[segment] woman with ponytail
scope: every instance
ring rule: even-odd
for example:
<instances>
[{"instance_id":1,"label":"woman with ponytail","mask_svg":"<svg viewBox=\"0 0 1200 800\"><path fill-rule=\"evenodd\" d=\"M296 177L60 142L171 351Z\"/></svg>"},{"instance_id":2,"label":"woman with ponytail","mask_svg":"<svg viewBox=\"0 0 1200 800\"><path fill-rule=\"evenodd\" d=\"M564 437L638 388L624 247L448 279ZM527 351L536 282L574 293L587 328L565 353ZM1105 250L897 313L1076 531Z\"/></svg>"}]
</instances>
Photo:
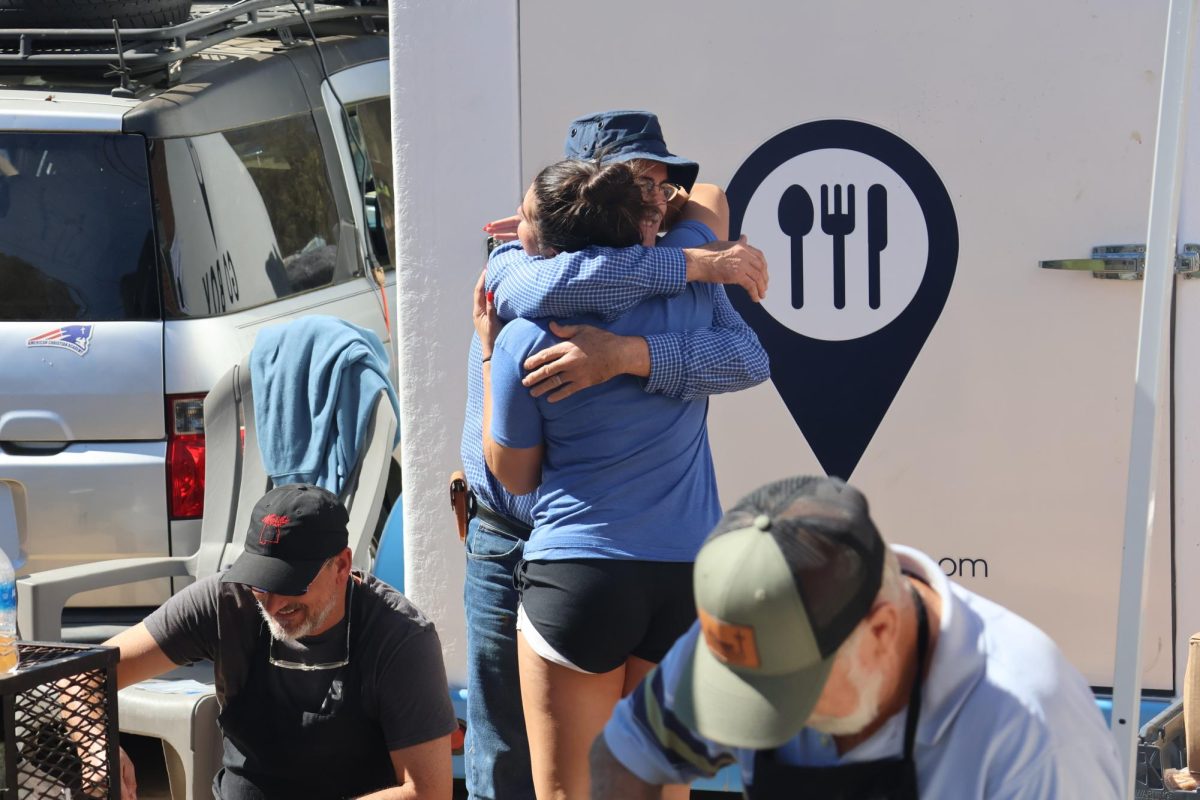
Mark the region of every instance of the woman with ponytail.
<instances>
[{"instance_id":1,"label":"woman with ponytail","mask_svg":"<svg viewBox=\"0 0 1200 800\"><path fill-rule=\"evenodd\" d=\"M532 395L522 383L526 358L557 342L548 320L515 320L502 327L480 285L475 322L482 342L484 391L483 444L488 469L515 495L536 491L533 529L515 579L522 593L517 622L521 688L536 791L539 799L588 797L588 751L619 699L637 685L695 619L691 577L693 557L721 514L706 428L707 398L681 401L644 391L649 365L554 401ZM562 161L539 172L521 204L517 239L527 255L546 258L596 245L623 247L652 241L674 189L642 174L630 163ZM712 327L714 284L690 283L680 295L647 299L614 321L586 318L566 321L599 326L614 334L647 336Z\"/></svg>"}]
</instances>

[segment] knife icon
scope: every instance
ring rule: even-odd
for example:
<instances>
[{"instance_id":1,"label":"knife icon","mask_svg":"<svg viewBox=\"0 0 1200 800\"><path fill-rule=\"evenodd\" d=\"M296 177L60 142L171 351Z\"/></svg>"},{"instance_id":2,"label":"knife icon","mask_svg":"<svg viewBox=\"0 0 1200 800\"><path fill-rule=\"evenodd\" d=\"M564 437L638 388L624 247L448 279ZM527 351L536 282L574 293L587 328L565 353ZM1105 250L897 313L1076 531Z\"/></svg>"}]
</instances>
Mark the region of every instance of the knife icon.
<instances>
[{"instance_id":1,"label":"knife icon","mask_svg":"<svg viewBox=\"0 0 1200 800\"><path fill-rule=\"evenodd\" d=\"M881 306L880 289L880 253L887 247L887 195L886 188L879 184L874 184L868 190L867 203L868 227L867 234L868 256L868 299L870 308L877 309Z\"/></svg>"}]
</instances>

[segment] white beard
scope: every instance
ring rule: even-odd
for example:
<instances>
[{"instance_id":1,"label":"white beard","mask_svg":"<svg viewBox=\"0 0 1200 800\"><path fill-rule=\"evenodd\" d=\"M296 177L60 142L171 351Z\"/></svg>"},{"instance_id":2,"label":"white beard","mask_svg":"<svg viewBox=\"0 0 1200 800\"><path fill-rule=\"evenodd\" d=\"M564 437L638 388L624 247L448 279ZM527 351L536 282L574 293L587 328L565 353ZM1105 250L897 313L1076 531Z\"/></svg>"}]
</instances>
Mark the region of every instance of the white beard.
<instances>
[{"instance_id":1,"label":"white beard","mask_svg":"<svg viewBox=\"0 0 1200 800\"><path fill-rule=\"evenodd\" d=\"M284 629L265 609L257 600L260 613L266 623L273 638L288 644L294 644L300 639L308 636L324 625L336 607L337 596L335 592L325 605L312 611L298 628L291 632Z\"/></svg>"},{"instance_id":2,"label":"white beard","mask_svg":"<svg viewBox=\"0 0 1200 800\"><path fill-rule=\"evenodd\" d=\"M875 720L879 712L883 678L881 673L868 674L863 670L855 653L848 671L848 678L858 691L858 702L854 710L846 716L839 716L812 714L807 722L807 726L827 735L840 736L849 736L857 734L863 730Z\"/></svg>"}]
</instances>

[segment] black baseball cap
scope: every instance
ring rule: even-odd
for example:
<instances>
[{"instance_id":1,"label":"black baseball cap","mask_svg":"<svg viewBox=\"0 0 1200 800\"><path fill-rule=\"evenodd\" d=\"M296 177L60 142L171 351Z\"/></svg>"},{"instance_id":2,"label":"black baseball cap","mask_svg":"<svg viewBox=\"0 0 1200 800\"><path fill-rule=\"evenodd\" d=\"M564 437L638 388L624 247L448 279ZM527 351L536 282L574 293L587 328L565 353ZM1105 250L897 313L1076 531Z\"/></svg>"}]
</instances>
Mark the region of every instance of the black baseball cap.
<instances>
[{"instance_id":1,"label":"black baseball cap","mask_svg":"<svg viewBox=\"0 0 1200 800\"><path fill-rule=\"evenodd\" d=\"M318 486L305 484L291 484L272 489L255 505L245 542L245 551L222 577L223 582L243 584L281 595L299 595L304 593L326 561L348 546L348 512L334 494Z\"/></svg>"},{"instance_id":2,"label":"black baseball cap","mask_svg":"<svg viewBox=\"0 0 1200 800\"><path fill-rule=\"evenodd\" d=\"M801 476L769 484L740 501L724 518L699 552L694 569L694 592L702 634L687 657L676 696L676 711L681 720L707 738L731 746L758 749L779 747L803 729L823 690L839 647L871 610L881 586L886 547L868 513L864 495L838 479Z\"/></svg>"}]
</instances>

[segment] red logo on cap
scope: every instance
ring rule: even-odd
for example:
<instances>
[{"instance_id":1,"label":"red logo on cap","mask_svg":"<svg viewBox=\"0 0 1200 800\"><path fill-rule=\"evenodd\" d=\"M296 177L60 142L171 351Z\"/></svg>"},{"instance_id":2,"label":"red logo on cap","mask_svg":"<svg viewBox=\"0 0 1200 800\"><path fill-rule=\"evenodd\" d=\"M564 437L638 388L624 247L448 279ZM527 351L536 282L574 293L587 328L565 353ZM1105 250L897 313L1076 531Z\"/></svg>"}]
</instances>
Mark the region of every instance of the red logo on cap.
<instances>
[{"instance_id":1,"label":"red logo on cap","mask_svg":"<svg viewBox=\"0 0 1200 800\"><path fill-rule=\"evenodd\" d=\"M260 532L259 542L261 545L278 544L280 539L282 528L290 522L290 518L284 515L268 514L262 519L262 528ZM273 528L273 534L268 534L267 528Z\"/></svg>"}]
</instances>

